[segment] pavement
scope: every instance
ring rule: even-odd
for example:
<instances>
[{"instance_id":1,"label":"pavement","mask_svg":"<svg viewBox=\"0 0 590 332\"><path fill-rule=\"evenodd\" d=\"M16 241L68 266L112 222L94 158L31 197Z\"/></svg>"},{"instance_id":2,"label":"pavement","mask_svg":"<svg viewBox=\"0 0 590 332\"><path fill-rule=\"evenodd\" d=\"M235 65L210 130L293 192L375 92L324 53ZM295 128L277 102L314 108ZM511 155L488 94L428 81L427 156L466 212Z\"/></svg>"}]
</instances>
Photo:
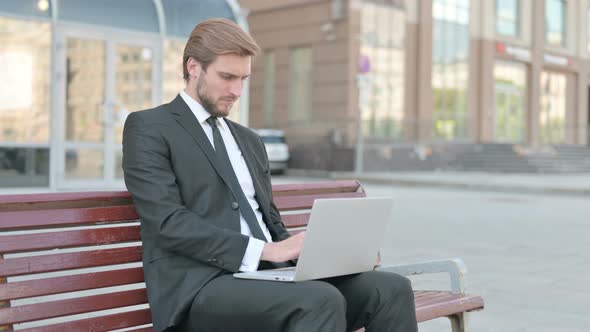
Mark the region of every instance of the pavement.
<instances>
[{"instance_id":1,"label":"pavement","mask_svg":"<svg viewBox=\"0 0 590 332\"><path fill-rule=\"evenodd\" d=\"M349 179L353 178L365 183L385 184L397 186L439 188L469 190L533 194L556 195L590 196L590 173L564 174L517 174L469 172L426 171L424 172L366 172L362 173L348 172L330 172L329 177L336 179Z\"/></svg>"}]
</instances>

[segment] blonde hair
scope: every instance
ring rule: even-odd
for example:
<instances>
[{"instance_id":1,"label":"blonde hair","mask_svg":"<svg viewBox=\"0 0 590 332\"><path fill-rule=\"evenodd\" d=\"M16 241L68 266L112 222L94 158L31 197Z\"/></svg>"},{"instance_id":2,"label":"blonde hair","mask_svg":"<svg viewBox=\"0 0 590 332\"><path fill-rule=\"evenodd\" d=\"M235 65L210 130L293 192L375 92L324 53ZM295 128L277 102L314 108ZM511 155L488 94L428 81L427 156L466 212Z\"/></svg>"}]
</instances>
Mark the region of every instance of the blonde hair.
<instances>
[{"instance_id":1,"label":"blonde hair","mask_svg":"<svg viewBox=\"0 0 590 332\"><path fill-rule=\"evenodd\" d=\"M260 48L251 36L235 23L226 19L208 19L198 24L193 30L185 47L183 57L183 78L188 81L189 75L187 65L189 58L192 58L201 64L202 69L206 70L209 65L214 61L218 55L231 54L242 56L255 56L260 52Z\"/></svg>"}]
</instances>

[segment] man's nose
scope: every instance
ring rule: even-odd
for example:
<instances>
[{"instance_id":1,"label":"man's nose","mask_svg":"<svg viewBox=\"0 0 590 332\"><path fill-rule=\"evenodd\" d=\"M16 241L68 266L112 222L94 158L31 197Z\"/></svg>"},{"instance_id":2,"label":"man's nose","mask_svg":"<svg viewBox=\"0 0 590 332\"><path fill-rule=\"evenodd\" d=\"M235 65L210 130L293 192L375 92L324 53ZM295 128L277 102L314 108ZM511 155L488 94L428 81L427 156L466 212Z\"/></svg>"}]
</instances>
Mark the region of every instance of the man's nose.
<instances>
[{"instance_id":1,"label":"man's nose","mask_svg":"<svg viewBox=\"0 0 590 332\"><path fill-rule=\"evenodd\" d=\"M239 79L234 81L233 81L230 86L230 93L237 98L238 98L241 96L243 85L243 81Z\"/></svg>"}]
</instances>

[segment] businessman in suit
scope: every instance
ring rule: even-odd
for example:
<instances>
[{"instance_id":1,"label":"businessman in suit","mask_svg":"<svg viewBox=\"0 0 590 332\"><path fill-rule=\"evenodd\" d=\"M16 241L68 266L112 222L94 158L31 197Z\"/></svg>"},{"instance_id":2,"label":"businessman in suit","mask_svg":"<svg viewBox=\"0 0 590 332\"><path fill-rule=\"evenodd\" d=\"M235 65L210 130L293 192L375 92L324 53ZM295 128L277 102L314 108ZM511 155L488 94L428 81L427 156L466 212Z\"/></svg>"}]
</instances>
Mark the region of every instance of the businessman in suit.
<instances>
[{"instance_id":1,"label":"businessman in suit","mask_svg":"<svg viewBox=\"0 0 590 332\"><path fill-rule=\"evenodd\" d=\"M252 57L260 50L254 40L235 23L223 19L210 19L196 26L184 48L183 69L186 87L173 101L153 109L132 113L126 120L123 141L123 165L125 181L140 216L145 279L155 331L348 331L364 327L368 331L417 331L412 289L408 279L392 274L373 271L354 275L297 283L284 283L236 279L231 275L236 272L290 266L299 255L305 232L290 237L273 202L268 160L263 142L254 132L226 118L232 106L241 95L243 84L250 74Z\"/></svg>"}]
</instances>

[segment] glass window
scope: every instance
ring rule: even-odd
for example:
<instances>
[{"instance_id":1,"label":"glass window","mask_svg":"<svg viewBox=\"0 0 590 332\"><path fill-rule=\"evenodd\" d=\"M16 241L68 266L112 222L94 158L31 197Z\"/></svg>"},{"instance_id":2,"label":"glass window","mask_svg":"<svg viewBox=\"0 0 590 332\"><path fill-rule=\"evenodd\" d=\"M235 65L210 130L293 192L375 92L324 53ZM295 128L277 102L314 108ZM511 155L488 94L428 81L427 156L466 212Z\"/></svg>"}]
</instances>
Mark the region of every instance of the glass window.
<instances>
[{"instance_id":1,"label":"glass window","mask_svg":"<svg viewBox=\"0 0 590 332\"><path fill-rule=\"evenodd\" d=\"M514 37L518 37L519 33L520 17L520 0L496 0L496 29L497 33L502 35Z\"/></svg>"},{"instance_id":2,"label":"glass window","mask_svg":"<svg viewBox=\"0 0 590 332\"><path fill-rule=\"evenodd\" d=\"M106 46L104 41L74 38L69 38L67 42L66 77L66 91L65 136L67 142L83 142L102 143L104 138L104 118L103 113L105 90L105 72ZM88 64L87 60L91 61L92 65Z\"/></svg>"},{"instance_id":3,"label":"glass window","mask_svg":"<svg viewBox=\"0 0 590 332\"><path fill-rule=\"evenodd\" d=\"M567 11L567 2L564 0L546 0L545 5L545 35L547 43L558 46L566 46L566 33Z\"/></svg>"},{"instance_id":4,"label":"glass window","mask_svg":"<svg viewBox=\"0 0 590 332\"><path fill-rule=\"evenodd\" d=\"M0 89L0 142L22 142L49 143L50 117L50 59L51 28L49 23L14 20L6 18L0 18L0 66L1 70Z\"/></svg>"},{"instance_id":5,"label":"glass window","mask_svg":"<svg viewBox=\"0 0 590 332\"><path fill-rule=\"evenodd\" d=\"M525 121L526 99L526 65L522 64L502 61L496 61L494 69L494 85L495 101L494 124L494 141L505 142L522 142L525 137Z\"/></svg>"},{"instance_id":6,"label":"glass window","mask_svg":"<svg viewBox=\"0 0 590 332\"><path fill-rule=\"evenodd\" d=\"M364 1L361 8L361 43L359 67L361 74L359 78L360 90L360 105L363 124L363 135L369 137L396 139L401 139L403 132L404 110L404 79L405 14L403 6L378 4Z\"/></svg>"},{"instance_id":7,"label":"glass window","mask_svg":"<svg viewBox=\"0 0 590 332\"><path fill-rule=\"evenodd\" d=\"M166 31L167 35L185 38L188 38L195 25L206 19L213 17L220 18L226 18L235 21L231 9L226 1L210 0L189 1L185 0L164 0L162 2L165 18L166 16Z\"/></svg>"},{"instance_id":8,"label":"glass window","mask_svg":"<svg viewBox=\"0 0 590 332\"><path fill-rule=\"evenodd\" d=\"M5 187L45 187L49 186L49 148L32 148L0 147L0 188Z\"/></svg>"},{"instance_id":9,"label":"glass window","mask_svg":"<svg viewBox=\"0 0 590 332\"><path fill-rule=\"evenodd\" d=\"M183 78L183 63L182 65L185 42L183 41L171 39L166 39L164 42L163 81L163 94L164 102L169 102L174 99L181 90L186 86Z\"/></svg>"},{"instance_id":10,"label":"glass window","mask_svg":"<svg viewBox=\"0 0 590 332\"><path fill-rule=\"evenodd\" d=\"M290 59L289 92L288 102L289 116L289 121L307 123L311 117L312 79L311 80L312 68L312 50L308 47L291 48Z\"/></svg>"},{"instance_id":11,"label":"glass window","mask_svg":"<svg viewBox=\"0 0 590 332\"><path fill-rule=\"evenodd\" d=\"M146 109L152 107L152 70L153 58L152 49L146 47L118 44L115 48L115 55L116 59L115 68L116 77L115 84L116 103L113 110L114 132L114 142L118 145L122 144L123 131L126 118L132 112ZM116 156L115 175L118 178L122 178L122 153L117 151ZM134 59L131 61L125 61L125 59ZM130 79L123 79L127 76Z\"/></svg>"},{"instance_id":12,"label":"glass window","mask_svg":"<svg viewBox=\"0 0 590 332\"><path fill-rule=\"evenodd\" d=\"M541 98L539 118L540 132L541 142L552 144L565 142L565 122L567 94L566 75L559 73L543 71L541 74Z\"/></svg>"},{"instance_id":13,"label":"glass window","mask_svg":"<svg viewBox=\"0 0 590 332\"><path fill-rule=\"evenodd\" d=\"M432 117L433 139L448 139L465 138L467 134L467 105L469 38L469 0L433 0L433 40L432 67L433 111ZM421 124L430 125L428 119L419 119Z\"/></svg>"},{"instance_id":14,"label":"glass window","mask_svg":"<svg viewBox=\"0 0 590 332\"><path fill-rule=\"evenodd\" d=\"M275 57L274 52L270 51L266 51L264 55L264 98L263 104L264 120L265 125L268 127L273 126L274 97L275 89Z\"/></svg>"},{"instance_id":15,"label":"glass window","mask_svg":"<svg viewBox=\"0 0 590 332\"><path fill-rule=\"evenodd\" d=\"M104 164L103 151L98 149L93 149L81 148L79 149L67 149L65 156L65 177L71 180L94 179L103 179L103 168Z\"/></svg>"},{"instance_id":16,"label":"glass window","mask_svg":"<svg viewBox=\"0 0 590 332\"><path fill-rule=\"evenodd\" d=\"M286 143L286 140L284 136L278 135L260 135L261 138L264 143L274 144L281 143Z\"/></svg>"},{"instance_id":17,"label":"glass window","mask_svg":"<svg viewBox=\"0 0 590 332\"><path fill-rule=\"evenodd\" d=\"M115 84L116 104L114 110L114 131L115 137L114 142L117 144L122 144L122 138L124 123L129 113L145 109L152 107L152 50L146 47L118 44L115 48L116 63L115 68L116 77ZM124 73L133 78L128 80L123 79ZM123 62L124 57L134 60L133 61Z\"/></svg>"},{"instance_id":18,"label":"glass window","mask_svg":"<svg viewBox=\"0 0 590 332\"><path fill-rule=\"evenodd\" d=\"M153 0L103 0L99 1L91 0L60 0L58 14L60 20L80 22L90 24L152 32L159 32L159 22Z\"/></svg>"},{"instance_id":19,"label":"glass window","mask_svg":"<svg viewBox=\"0 0 590 332\"><path fill-rule=\"evenodd\" d=\"M51 18L51 0L29 0L9 1L3 0L5 1L0 1L0 12L15 14L28 17L32 17Z\"/></svg>"}]
</instances>

